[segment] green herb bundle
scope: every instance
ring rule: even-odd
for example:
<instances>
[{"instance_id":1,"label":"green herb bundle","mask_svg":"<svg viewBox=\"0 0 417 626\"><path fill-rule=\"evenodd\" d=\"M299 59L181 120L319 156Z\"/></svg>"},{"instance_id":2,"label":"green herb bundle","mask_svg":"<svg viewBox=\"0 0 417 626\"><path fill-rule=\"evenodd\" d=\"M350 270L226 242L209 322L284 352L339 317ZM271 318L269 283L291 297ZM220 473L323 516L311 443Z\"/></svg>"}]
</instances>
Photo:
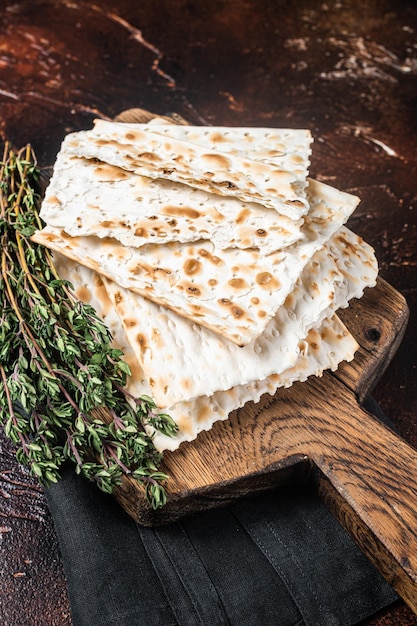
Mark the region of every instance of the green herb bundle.
<instances>
[{"instance_id":1,"label":"green herb bundle","mask_svg":"<svg viewBox=\"0 0 417 626\"><path fill-rule=\"evenodd\" d=\"M112 492L115 485L120 484L123 474L127 474L143 484L148 499L155 509L166 502L164 483L168 477L158 470L161 458L145 428L146 423L170 436L176 432L176 425L168 415L156 412L155 403L148 397L133 398L125 389L126 377L130 373L120 351L113 348L109 331L90 306L81 302L75 297L70 284L57 275L50 252L30 239L35 229L42 227L37 208L39 197L36 192L39 173L30 145L17 153L6 144L0 171L0 226L1 248L0 309L0 420L6 434L16 445L18 461L29 466L32 472L44 485L58 481L62 464L67 458L75 463L76 470L95 482L104 492Z\"/></svg>"}]
</instances>

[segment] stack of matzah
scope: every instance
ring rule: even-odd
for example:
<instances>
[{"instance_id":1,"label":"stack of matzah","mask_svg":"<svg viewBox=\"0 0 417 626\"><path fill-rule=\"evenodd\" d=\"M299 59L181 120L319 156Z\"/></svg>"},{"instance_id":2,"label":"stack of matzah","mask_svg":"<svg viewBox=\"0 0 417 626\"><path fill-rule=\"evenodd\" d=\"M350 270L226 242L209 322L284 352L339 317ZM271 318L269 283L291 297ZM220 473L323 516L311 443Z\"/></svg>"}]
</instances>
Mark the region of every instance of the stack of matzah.
<instances>
[{"instance_id":1,"label":"stack of matzah","mask_svg":"<svg viewBox=\"0 0 417 626\"><path fill-rule=\"evenodd\" d=\"M58 273L72 282L79 297L93 305L112 331L115 345L121 348L132 371L127 387L134 395L151 394L160 409L170 414L178 424L179 434L172 439L157 433L154 440L159 449L175 449L249 401L258 401L263 394L336 368L342 360L351 360L358 345L335 313L376 283L377 263L372 248L344 226L360 199L308 178L312 137L307 130L178 126L158 119L146 124L126 124L98 121L92 130L70 134L64 139L40 213L47 226L33 236L36 241L53 249Z\"/></svg>"}]
</instances>

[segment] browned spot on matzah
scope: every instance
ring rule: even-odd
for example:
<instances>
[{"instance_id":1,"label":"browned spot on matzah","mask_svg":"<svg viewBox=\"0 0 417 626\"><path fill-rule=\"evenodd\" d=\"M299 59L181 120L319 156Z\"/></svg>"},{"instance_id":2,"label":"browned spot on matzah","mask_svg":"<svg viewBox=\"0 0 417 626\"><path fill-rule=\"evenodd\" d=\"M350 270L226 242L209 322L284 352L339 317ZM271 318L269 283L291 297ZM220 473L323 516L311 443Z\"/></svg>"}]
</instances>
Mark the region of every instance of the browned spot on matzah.
<instances>
[{"instance_id":1,"label":"browned spot on matzah","mask_svg":"<svg viewBox=\"0 0 417 626\"><path fill-rule=\"evenodd\" d=\"M204 422L209 417L211 412L210 409L209 405L204 405L199 407L199 409L196 416L197 422Z\"/></svg>"},{"instance_id":2,"label":"browned spot on matzah","mask_svg":"<svg viewBox=\"0 0 417 626\"><path fill-rule=\"evenodd\" d=\"M185 378L181 379L181 386L183 389L188 390L191 388L192 388L192 380L191 382L189 378Z\"/></svg>"},{"instance_id":3,"label":"browned spot on matzah","mask_svg":"<svg viewBox=\"0 0 417 626\"><path fill-rule=\"evenodd\" d=\"M302 202L298 200L289 200L285 202L285 204L297 207L302 207L304 206Z\"/></svg>"},{"instance_id":4,"label":"browned spot on matzah","mask_svg":"<svg viewBox=\"0 0 417 626\"><path fill-rule=\"evenodd\" d=\"M200 217L201 213L197 210L190 207L178 206L167 206L163 208L163 213L167 215L178 216L183 216L187 217L191 219L196 219Z\"/></svg>"},{"instance_id":5,"label":"browned spot on matzah","mask_svg":"<svg viewBox=\"0 0 417 626\"><path fill-rule=\"evenodd\" d=\"M57 204L61 205L61 202L58 197L54 196L52 196L48 198L48 202L51 204Z\"/></svg>"},{"instance_id":6,"label":"browned spot on matzah","mask_svg":"<svg viewBox=\"0 0 417 626\"><path fill-rule=\"evenodd\" d=\"M201 156L202 159L210 164L213 164L217 169L222 170L227 170L230 166L230 160L226 156L218 154L212 154L208 153Z\"/></svg>"},{"instance_id":7,"label":"browned spot on matzah","mask_svg":"<svg viewBox=\"0 0 417 626\"><path fill-rule=\"evenodd\" d=\"M234 317L237 319L242 318L240 317L244 316L244 311L239 307L235 305L233 307L232 305L231 311Z\"/></svg>"},{"instance_id":8,"label":"browned spot on matzah","mask_svg":"<svg viewBox=\"0 0 417 626\"><path fill-rule=\"evenodd\" d=\"M146 350L147 346L146 339L144 335L140 333L138 333L136 337L137 342L140 347L142 352L145 350Z\"/></svg>"},{"instance_id":9,"label":"browned spot on matzah","mask_svg":"<svg viewBox=\"0 0 417 626\"><path fill-rule=\"evenodd\" d=\"M256 277L256 283L262 287L265 287L269 289L277 289L280 287L280 283L278 279L268 272L260 272Z\"/></svg>"},{"instance_id":10,"label":"browned spot on matzah","mask_svg":"<svg viewBox=\"0 0 417 626\"><path fill-rule=\"evenodd\" d=\"M348 253L353 255L357 255L358 251L357 244L351 242L347 240L347 238L342 235L338 235L335 240L340 243ZM361 244L363 240L362 241L359 237L358 239Z\"/></svg>"},{"instance_id":11,"label":"browned spot on matzah","mask_svg":"<svg viewBox=\"0 0 417 626\"><path fill-rule=\"evenodd\" d=\"M209 251L203 248L198 251L199 255L205 258L210 261L214 264L216 265L220 263L221 259L217 256L216 255L212 255Z\"/></svg>"},{"instance_id":12,"label":"browned spot on matzah","mask_svg":"<svg viewBox=\"0 0 417 626\"><path fill-rule=\"evenodd\" d=\"M242 289L247 287L247 284L245 280L241 278L233 278L228 281L231 287L232 287L236 289Z\"/></svg>"},{"instance_id":13,"label":"browned spot on matzah","mask_svg":"<svg viewBox=\"0 0 417 626\"><path fill-rule=\"evenodd\" d=\"M91 293L89 289L87 287L83 286L78 288L75 292L76 295L78 299L84 302L88 302L89 301L91 297Z\"/></svg>"},{"instance_id":14,"label":"browned spot on matzah","mask_svg":"<svg viewBox=\"0 0 417 626\"><path fill-rule=\"evenodd\" d=\"M193 275L200 272L201 270L201 264L198 260L194 259L188 259L184 264L184 272L189 275Z\"/></svg>"},{"instance_id":15,"label":"browned spot on matzah","mask_svg":"<svg viewBox=\"0 0 417 626\"><path fill-rule=\"evenodd\" d=\"M249 209L247 208L243 208L238 214L236 218L236 223L239 224L244 223L250 213Z\"/></svg>"},{"instance_id":16,"label":"browned spot on matzah","mask_svg":"<svg viewBox=\"0 0 417 626\"><path fill-rule=\"evenodd\" d=\"M94 173L95 175L99 175L100 178L104 177L108 180L118 180L128 178L130 174L126 172L119 168L106 163L101 163L95 168Z\"/></svg>"},{"instance_id":17,"label":"browned spot on matzah","mask_svg":"<svg viewBox=\"0 0 417 626\"><path fill-rule=\"evenodd\" d=\"M230 299L226 298L222 298L218 300L219 304L226 306L224 307L229 307L230 309L231 314L237 319L243 316L244 316L244 311L239 307L233 303Z\"/></svg>"},{"instance_id":18,"label":"browned spot on matzah","mask_svg":"<svg viewBox=\"0 0 417 626\"><path fill-rule=\"evenodd\" d=\"M285 306L290 309L293 309L295 305L295 299L293 293L290 293L287 297L285 301Z\"/></svg>"},{"instance_id":19,"label":"browned spot on matzah","mask_svg":"<svg viewBox=\"0 0 417 626\"><path fill-rule=\"evenodd\" d=\"M150 152L144 152L142 153L138 153L136 156L137 159L142 159L148 161L158 162L161 161L161 158L155 154Z\"/></svg>"},{"instance_id":20,"label":"browned spot on matzah","mask_svg":"<svg viewBox=\"0 0 417 626\"><path fill-rule=\"evenodd\" d=\"M201 295L201 292L199 288L192 284L191 284L186 287L186 290L189 294L197 297Z\"/></svg>"},{"instance_id":21,"label":"browned spot on matzah","mask_svg":"<svg viewBox=\"0 0 417 626\"><path fill-rule=\"evenodd\" d=\"M215 132L210 135L210 140L214 143L218 143L226 141L226 139L221 133Z\"/></svg>"}]
</instances>

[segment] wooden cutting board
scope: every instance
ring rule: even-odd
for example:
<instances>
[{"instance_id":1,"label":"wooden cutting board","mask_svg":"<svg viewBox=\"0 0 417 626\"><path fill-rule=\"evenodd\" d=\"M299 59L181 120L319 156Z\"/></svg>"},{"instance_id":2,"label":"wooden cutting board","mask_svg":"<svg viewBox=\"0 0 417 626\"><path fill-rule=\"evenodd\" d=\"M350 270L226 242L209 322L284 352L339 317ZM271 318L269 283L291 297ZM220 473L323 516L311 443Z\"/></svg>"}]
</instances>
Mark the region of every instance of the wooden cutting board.
<instances>
[{"instance_id":1,"label":"wooden cutting board","mask_svg":"<svg viewBox=\"0 0 417 626\"><path fill-rule=\"evenodd\" d=\"M343 363L335 373L326 372L321 378L313 378L278 391L273 397L267 395L257 404L250 403L232 414L228 420L216 423L210 431L201 433L195 442L182 444L176 452L166 452L162 469L170 476L167 488L168 502L161 510L152 510L136 482L126 477L114 494L126 511L139 523L149 526L166 524L193 513L228 504L239 498L294 481L309 481L330 510L403 599L417 613L417 452L360 406L385 370L401 341L408 321L408 308L403 296L380 278L375 288L367 289L362 299L353 301L348 309L338 313L361 347L351 363Z\"/></svg>"},{"instance_id":2,"label":"wooden cutting board","mask_svg":"<svg viewBox=\"0 0 417 626\"><path fill-rule=\"evenodd\" d=\"M163 525L200 511L229 504L239 498L296 481L307 481L319 494L329 509L354 539L363 551L413 610L417 613L417 451L363 409L362 404L390 362L404 335L409 311L404 297L381 278L374 289L367 289L363 297L338 314L361 346L351 363L343 363L335 373L327 372L323 375L278 391L273 397L265 395L258 404L250 403L223 422L217 422L210 431L201 433L196 441L182 444L176 452L166 452L161 470L170 476L167 487L168 503L161 509L154 511L146 500L143 489L127 476L114 494L122 506L138 523L148 526ZM122 113L115 120L121 122L147 122L155 116L148 111L134 109ZM171 116L178 123L187 123L181 117Z\"/></svg>"}]
</instances>

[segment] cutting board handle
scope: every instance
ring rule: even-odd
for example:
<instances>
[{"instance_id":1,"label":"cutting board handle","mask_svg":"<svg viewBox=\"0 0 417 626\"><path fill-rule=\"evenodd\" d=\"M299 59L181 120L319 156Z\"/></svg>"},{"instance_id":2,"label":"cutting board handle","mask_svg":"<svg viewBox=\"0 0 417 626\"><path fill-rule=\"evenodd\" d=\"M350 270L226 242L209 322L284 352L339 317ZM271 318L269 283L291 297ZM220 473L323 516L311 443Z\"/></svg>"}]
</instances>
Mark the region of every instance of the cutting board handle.
<instances>
[{"instance_id":1,"label":"cutting board handle","mask_svg":"<svg viewBox=\"0 0 417 626\"><path fill-rule=\"evenodd\" d=\"M341 383L338 396L333 385L332 396L327 399L328 411L320 411L320 396L326 393L325 379L317 382L310 397L309 418L305 419L306 410L304 397L302 407L292 400L293 419L287 417L287 425L280 424L279 439L279 449L283 445L282 437L288 438L285 446L288 455L288 439L292 440L291 448L294 453L304 452L313 464L318 493L329 509L386 579L411 608L417 614L417 452L390 429L362 408L349 395Z\"/></svg>"}]
</instances>

